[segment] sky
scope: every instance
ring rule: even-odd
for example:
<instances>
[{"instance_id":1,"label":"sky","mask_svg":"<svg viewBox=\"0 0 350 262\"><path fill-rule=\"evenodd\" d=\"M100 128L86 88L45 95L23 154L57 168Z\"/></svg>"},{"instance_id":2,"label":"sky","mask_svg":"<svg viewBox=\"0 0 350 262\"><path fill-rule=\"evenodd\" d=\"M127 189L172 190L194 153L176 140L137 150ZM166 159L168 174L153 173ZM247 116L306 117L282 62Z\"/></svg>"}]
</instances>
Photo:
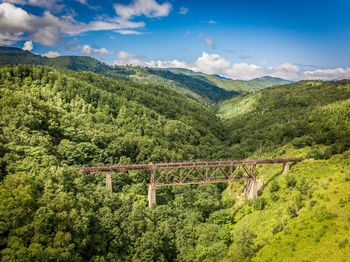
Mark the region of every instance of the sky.
<instances>
[{"instance_id":1,"label":"sky","mask_svg":"<svg viewBox=\"0 0 350 262\"><path fill-rule=\"evenodd\" d=\"M0 0L0 45L14 46L48 57L63 55L80 55L91 56L111 65L121 65L128 64L162 68L171 67L179 67L210 74L218 74L229 78L246 80L267 75L291 80L310 79L320 79L325 80L350 78L350 0L234 0L228 1L166 0L108 0L104 1L82 0L59 1L53 0Z\"/></svg>"}]
</instances>

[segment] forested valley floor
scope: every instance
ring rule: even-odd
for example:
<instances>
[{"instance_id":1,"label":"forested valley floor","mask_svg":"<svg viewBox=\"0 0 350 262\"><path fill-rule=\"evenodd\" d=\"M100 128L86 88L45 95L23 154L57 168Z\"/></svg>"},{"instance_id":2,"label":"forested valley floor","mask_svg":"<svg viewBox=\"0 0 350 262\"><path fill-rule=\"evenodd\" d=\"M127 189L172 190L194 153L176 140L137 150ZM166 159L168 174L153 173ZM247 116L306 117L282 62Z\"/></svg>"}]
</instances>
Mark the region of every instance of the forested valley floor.
<instances>
[{"instance_id":1,"label":"forested valley floor","mask_svg":"<svg viewBox=\"0 0 350 262\"><path fill-rule=\"evenodd\" d=\"M73 71L38 65L0 65L0 261L350 261L350 81L301 81L232 96L228 92L220 91L225 100L216 99L215 106L206 107L191 97L154 82L144 83L99 74L87 71ZM244 182L157 188L157 205L147 208L147 191L149 176L148 172L113 173L113 193L106 189L103 175L77 173L76 166L146 163L208 159L258 159L280 157L304 157L317 159L293 164L288 175L281 175L281 166L258 167L259 196L252 201L244 200ZM211 99L218 94L214 87L214 92Z\"/></svg>"}]
</instances>

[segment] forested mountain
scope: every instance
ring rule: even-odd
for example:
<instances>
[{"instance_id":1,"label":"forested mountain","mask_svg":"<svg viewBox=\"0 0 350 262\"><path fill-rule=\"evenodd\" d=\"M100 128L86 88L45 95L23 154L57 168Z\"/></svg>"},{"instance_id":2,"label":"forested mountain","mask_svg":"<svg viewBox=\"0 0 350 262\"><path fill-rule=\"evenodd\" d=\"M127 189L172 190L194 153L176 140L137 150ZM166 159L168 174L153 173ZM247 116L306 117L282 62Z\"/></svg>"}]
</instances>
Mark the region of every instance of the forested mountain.
<instances>
[{"instance_id":1,"label":"forested mountain","mask_svg":"<svg viewBox=\"0 0 350 262\"><path fill-rule=\"evenodd\" d=\"M18 48L6 47L0 47L0 63L16 65L19 64L28 64L52 66L58 69L67 69L77 71L89 71L101 74L119 80L131 80L135 82L166 85L177 92L205 105L209 105L239 94L239 93L233 90L225 90L219 87L214 83L209 81L205 78L202 79L195 76L190 76L185 74L175 73L161 69L155 69L138 66L109 66L91 57L79 56L61 56L53 58L48 58L33 54L28 51L24 51Z\"/></svg>"},{"instance_id":2,"label":"forested mountain","mask_svg":"<svg viewBox=\"0 0 350 262\"><path fill-rule=\"evenodd\" d=\"M227 128L231 131L228 138L238 157L245 157L256 151L263 150L270 150L290 142L299 147L308 146L315 144L322 144L330 146L324 154L340 153L350 148L350 126L349 118L350 80L324 82L320 81L302 81L282 86L269 88L250 94L240 96L220 103L217 108L217 113L224 121Z\"/></svg>"},{"instance_id":3,"label":"forested mountain","mask_svg":"<svg viewBox=\"0 0 350 262\"><path fill-rule=\"evenodd\" d=\"M292 83L292 81L274 77L266 76L245 81L246 80L235 80L227 78L217 75L210 75L199 72L194 72L190 70L181 68L167 68L166 70L191 76L195 76L200 79L204 81L210 80L208 81L215 85L228 91L235 91L241 93L251 92L259 90L268 87L275 86Z\"/></svg>"},{"instance_id":4,"label":"forested mountain","mask_svg":"<svg viewBox=\"0 0 350 262\"><path fill-rule=\"evenodd\" d=\"M269 88L232 98L219 103L216 108L217 115L191 99L162 85L140 83L130 80L128 70L150 70L145 68L121 67L118 76L105 76L91 72L67 70L68 66L77 63L63 56L60 70L45 66L0 66L0 261L7 261L285 261L345 261L350 255L349 210L350 156L350 80L331 82L305 81ZM75 171L74 166L100 165L204 159L273 158L278 157L314 157L316 161L306 161L292 165L288 175L281 175L281 166L258 166L259 196L252 201L243 200L245 182L157 188L157 204L147 208L147 188L150 174L142 171L112 174L113 192L106 190L104 174L83 174ZM170 81L178 73L154 70L151 76ZM100 65L97 60L96 64L89 67L92 71ZM181 75L182 82L191 80Z\"/></svg>"},{"instance_id":5,"label":"forested mountain","mask_svg":"<svg viewBox=\"0 0 350 262\"><path fill-rule=\"evenodd\" d=\"M129 80L141 83L159 84L169 87L177 92L186 96L204 105L211 105L219 101L224 100L242 93L255 91L267 87L289 83L292 82L283 79L268 77L259 78L248 81L238 80L234 80L217 76L194 72L190 70L180 68L158 69L150 68L139 66L109 66L93 58L85 56L61 56L53 58L49 58L36 55L18 48L8 47L0 47L0 63L16 65L18 64L41 65L51 66L62 70L67 69L77 71L89 71L97 73L120 80Z\"/></svg>"},{"instance_id":6,"label":"forested mountain","mask_svg":"<svg viewBox=\"0 0 350 262\"><path fill-rule=\"evenodd\" d=\"M107 192L103 187L103 175L83 176L67 166L128 163L133 162L154 162L229 157L222 144L223 130L221 124L213 114L199 105L167 88L155 85L144 85L112 79L89 72L58 71L46 66L21 66L0 67L0 135L1 170L0 203L0 240L2 261L25 260L46 260L51 257L65 261L110 259L117 257L121 260L173 260L177 255L175 238L170 232L175 232L177 223L184 223L183 210L187 205L180 192L187 189L168 189L158 195L159 203L166 203L176 195L180 202L176 204L178 208L163 206L155 212L148 209L146 195L148 175L141 172L132 175L120 174L114 181L114 193ZM207 187L199 188L198 195L193 196L198 207L186 216L195 222L204 220L213 209L218 209L222 204L218 202L219 190L216 186L211 186L210 199L202 200L200 196L208 196ZM187 191L192 195L196 191ZM223 231L219 226L215 230Z\"/></svg>"}]
</instances>

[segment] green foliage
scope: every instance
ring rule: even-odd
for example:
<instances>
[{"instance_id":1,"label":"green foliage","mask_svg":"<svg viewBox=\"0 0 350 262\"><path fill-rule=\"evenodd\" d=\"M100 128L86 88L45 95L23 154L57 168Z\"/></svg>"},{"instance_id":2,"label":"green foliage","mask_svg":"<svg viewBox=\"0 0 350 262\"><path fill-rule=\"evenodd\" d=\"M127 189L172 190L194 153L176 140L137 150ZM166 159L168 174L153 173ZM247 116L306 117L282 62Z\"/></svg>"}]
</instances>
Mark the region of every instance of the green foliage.
<instances>
[{"instance_id":1,"label":"green foliage","mask_svg":"<svg viewBox=\"0 0 350 262\"><path fill-rule=\"evenodd\" d=\"M342 261L349 256L348 232L350 215L348 206L349 158L348 124L349 108L349 81L326 82L305 81L285 86L271 88L224 102L231 111L223 116L228 117L224 127L214 114L191 100L165 87L153 83L163 80L175 89L186 83L196 86L192 81L204 81L202 89L187 90L186 95L207 102L211 99L219 100L228 94L215 89L213 84L199 76L190 78L155 70L148 84L140 84L148 75L148 69L140 67L110 67L87 58L55 58L55 66L65 69L98 71L110 77L87 72L60 71L44 66L0 66L0 261L214 261L273 260L277 261L331 259ZM68 166L170 161L212 158L256 157L277 148L277 154L308 155L328 160L306 161L293 165L287 175L280 176L280 166L259 167L259 179L271 182L255 200L243 202L239 195L241 188L214 184L157 188L157 204L150 209L147 205L147 183L150 175L146 172L112 173L113 193L105 189L105 177L100 174L83 175ZM27 63L41 63L41 59L26 52L23 61ZM15 51L13 60L20 62ZM128 81L133 75L140 80ZM229 142L224 140L229 129ZM201 96L208 91L211 98ZM293 147L278 147L290 143Z\"/></svg>"},{"instance_id":2,"label":"green foliage","mask_svg":"<svg viewBox=\"0 0 350 262\"><path fill-rule=\"evenodd\" d=\"M205 105L209 105L213 103L240 94L231 90L227 91L204 77L195 75L190 76L182 73L161 69L155 69L138 66L109 66L93 58L84 56L61 56L53 58L49 58L36 55L18 48L6 47L0 47L0 61L4 64L18 65L18 64L50 66L60 70L89 71L101 74L115 79L132 81L140 83L146 83L154 85L161 85L166 86L181 94L201 103Z\"/></svg>"},{"instance_id":3,"label":"green foliage","mask_svg":"<svg viewBox=\"0 0 350 262\"><path fill-rule=\"evenodd\" d=\"M270 185L269 188L269 190L272 194L272 192L277 192L280 188L280 187L277 181L275 180L273 180Z\"/></svg>"},{"instance_id":4,"label":"green foliage","mask_svg":"<svg viewBox=\"0 0 350 262\"><path fill-rule=\"evenodd\" d=\"M347 245L348 247L349 241L346 237L345 239L339 242L338 245L339 248L345 248Z\"/></svg>"},{"instance_id":5,"label":"green foliage","mask_svg":"<svg viewBox=\"0 0 350 262\"><path fill-rule=\"evenodd\" d=\"M333 155L341 153L350 148L350 127L349 123L350 111L350 80L345 80L328 82L316 81L304 81L276 87L267 88L257 92L240 96L224 101L218 105L217 113L224 121L225 126L230 130L229 139L232 149L237 152L237 157L244 158L256 152L268 152L277 147L291 143L298 149L306 146L325 145L329 148L323 153L316 148L311 156L318 158L329 158Z\"/></svg>"},{"instance_id":6,"label":"green foliage","mask_svg":"<svg viewBox=\"0 0 350 262\"><path fill-rule=\"evenodd\" d=\"M265 198L262 197L258 197L254 199L252 203L252 207L256 210L260 210L258 211L264 210L267 204L267 202Z\"/></svg>"},{"instance_id":7,"label":"green foliage","mask_svg":"<svg viewBox=\"0 0 350 262\"><path fill-rule=\"evenodd\" d=\"M297 183L297 179L294 175L288 174L285 177L285 181L286 187L295 187Z\"/></svg>"},{"instance_id":8,"label":"green foliage","mask_svg":"<svg viewBox=\"0 0 350 262\"><path fill-rule=\"evenodd\" d=\"M213 224L205 223L212 213L223 208L224 203L221 199L222 186L210 185L165 189L157 195L160 205L151 210L147 206L147 184L150 174L143 172L135 172L128 174L112 174L114 193L107 191L104 187L104 177L100 174L85 175L74 171L70 166L170 161L210 158L219 155L228 157L224 144L222 127L215 115L196 103L165 87L154 85L147 85L112 79L88 72L57 71L46 66L0 66L0 155L1 159L0 204L0 260L5 261L45 261L53 259L59 261L111 261L117 258L122 261L173 261L180 257L211 261L216 257L225 258L230 242L229 230L220 226L232 223L225 214L213 217ZM194 232L192 249L182 250L182 239L186 238L185 224L192 226L202 224Z\"/></svg>"},{"instance_id":9,"label":"green foliage","mask_svg":"<svg viewBox=\"0 0 350 262\"><path fill-rule=\"evenodd\" d=\"M238 228L234 235L234 242L232 247L231 254L234 262L235 261L241 261L247 258L248 258L252 257L255 251L255 247L253 241L256 236L251 230L245 227Z\"/></svg>"}]
</instances>

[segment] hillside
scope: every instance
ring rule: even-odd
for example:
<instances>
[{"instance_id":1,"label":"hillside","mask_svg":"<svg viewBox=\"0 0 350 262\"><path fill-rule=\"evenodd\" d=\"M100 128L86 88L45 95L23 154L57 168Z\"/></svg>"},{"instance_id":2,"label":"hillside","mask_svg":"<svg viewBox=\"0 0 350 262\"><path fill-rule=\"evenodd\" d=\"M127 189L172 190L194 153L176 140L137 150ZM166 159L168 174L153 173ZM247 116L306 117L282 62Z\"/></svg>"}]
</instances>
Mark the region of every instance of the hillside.
<instances>
[{"instance_id":1,"label":"hillside","mask_svg":"<svg viewBox=\"0 0 350 262\"><path fill-rule=\"evenodd\" d=\"M349 238L350 216L349 210L350 196L348 192L350 177L349 167L350 163L350 126L348 120L350 116L350 80L344 80L335 82L305 81L276 87L272 87L253 93L240 96L220 103L217 108L217 113L222 119L229 132L228 140L233 158L251 157L255 159L260 158L297 157L316 158L316 161L307 161L293 165L287 175L281 175L281 166L258 167L259 196L255 200L242 202L242 192L244 184L231 184L222 195L226 197L233 197L241 204L230 210L235 222L230 228L234 240L230 247L225 261L241 261L245 259L255 261L346 261L350 254Z\"/></svg>"},{"instance_id":2,"label":"hillside","mask_svg":"<svg viewBox=\"0 0 350 262\"><path fill-rule=\"evenodd\" d=\"M44 65L53 67L62 70L67 69L77 71L89 71L101 74L119 80L130 80L141 83L159 84L164 85L192 99L205 105L210 105L217 102L239 94L238 92L231 90L227 91L219 87L213 83L196 77L197 76L190 76L186 74L174 73L160 69L155 69L137 66L109 66L93 58L85 56L61 56L53 58L48 58L33 54L28 51L24 51L18 48L6 47L0 47L0 63L14 65L20 64L29 65Z\"/></svg>"},{"instance_id":3,"label":"hillside","mask_svg":"<svg viewBox=\"0 0 350 262\"><path fill-rule=\"evenodd\" d=\"M349 214L350 148L348 119L350 115L350 80L332 82L306 81L268 88L221 102L216 106L223 123L210 111L184 96L164 86L115 79L90 72L62 70L44 66L19 66L0 66L0 261L33 261L54 259L58 261L133 261L329 261L345 261L350 254ZM74 170L75 166L175 161L200 159L273 158L279 157L315 157L316 161L306 161L292 165L288 175L281 175L281 166L258 166L259 197L252 201L243 201L245 182L210 184L157 188L157 205L147 208L147 190L149 174L143 171L112 174L113 192L106 190L104 174L85 175Z\"/></svg>"},{"instance_id":4,"label":"hillside","mask_svg":"<svg viewBox=\"0 0 350 262\"><path fill-rule=\"evenodd\" d=\"M237 157L245 157L255 152L267 151L285 144L291 142L296 146L302 147L307 145L322 144L328 146L327 150L324 154L340 153L350 148L350 127L349 122L350 84L349 80L324 82L318 81L303 81L277 87L271 87L254 93L241 96L223 102L218 105L216 113L223 120L225 125L230 131L229 138L233 151L237 152Z\"/></svg>"},{"instance_id":5,"label":"hillside","mask_svg":"<svg viewBox=\"0 0 350 262\"><path fill-rule=\"evenodd\" d=\"M286 84L292 83L292 81L286 80L279 78L274 77L266 76L245 81L246 80L235 80L227 78L217 75L210 75L199 72L195 72L187 69L179 68L167 68L166 70L177 73L179 73L191 76L195 76L203 81L208 81L213 84L225 90L230 91L235 91L240 93L253 92L264 88Z\"/></svg>"}]
</instances>

